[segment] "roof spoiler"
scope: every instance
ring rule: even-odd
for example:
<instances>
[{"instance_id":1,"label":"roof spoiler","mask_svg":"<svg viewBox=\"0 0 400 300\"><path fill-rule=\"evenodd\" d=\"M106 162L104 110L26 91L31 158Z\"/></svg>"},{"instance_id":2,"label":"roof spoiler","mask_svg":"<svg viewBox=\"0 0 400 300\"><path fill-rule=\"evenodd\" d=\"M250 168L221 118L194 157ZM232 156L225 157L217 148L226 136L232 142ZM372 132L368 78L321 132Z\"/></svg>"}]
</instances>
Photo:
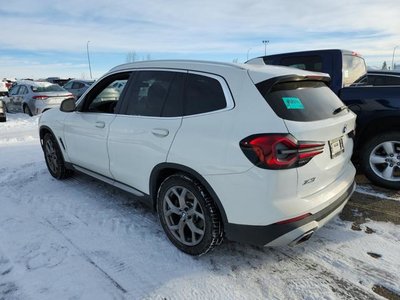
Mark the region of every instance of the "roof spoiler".
<instances>
[{"instance_id":1,"label":"roof spoiler","mask_svg":"<svg viewBox=\"0 0 400 300\"><path fill-rule=\"evenodd\" d=\"M273 86L280 83L294 82L305 81L319 81L323 82L328 86L329 86L331 79L329 76L323 74L319 75L315 74L311 74L309 75L287 75L275 77L258 84L262 84L263 86L263 90L270 92Z\"/></svg>"}]
</instances>

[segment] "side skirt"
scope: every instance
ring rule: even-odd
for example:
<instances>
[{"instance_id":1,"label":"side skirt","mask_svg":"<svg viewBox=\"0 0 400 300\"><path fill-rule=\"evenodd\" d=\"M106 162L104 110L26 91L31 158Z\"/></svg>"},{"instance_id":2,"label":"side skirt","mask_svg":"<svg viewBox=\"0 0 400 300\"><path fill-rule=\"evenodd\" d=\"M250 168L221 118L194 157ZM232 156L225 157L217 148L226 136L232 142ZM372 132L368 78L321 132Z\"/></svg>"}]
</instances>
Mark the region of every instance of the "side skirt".
<instances>
[{"instance_id":1,"label":"side skirt","mask_svg":"<svg viewBox=\"0 0 400 300\"><path fill-rule=\"evenodd\" d=\"M66 167L69 169L85 174L91 177L99 180L116 187L129 193L133 195L147 206L148 206L153 209L151 200L150 195L149 195L134 188L130 186L107 177L79 166L70 163L66 163Z\"/></svg>"}]
</instances>

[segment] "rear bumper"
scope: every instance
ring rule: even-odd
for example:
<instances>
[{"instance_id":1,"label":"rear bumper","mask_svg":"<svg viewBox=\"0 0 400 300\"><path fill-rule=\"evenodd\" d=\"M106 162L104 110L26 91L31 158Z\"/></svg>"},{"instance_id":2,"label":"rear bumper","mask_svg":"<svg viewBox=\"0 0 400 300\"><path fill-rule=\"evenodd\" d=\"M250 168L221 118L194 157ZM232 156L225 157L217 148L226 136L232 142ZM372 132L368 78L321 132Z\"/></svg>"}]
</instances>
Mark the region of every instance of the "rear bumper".
<instances>
[{"instance_id":1,"label":"rear bumper","mask_svg":"<svg viewBox=\"0 0 400 300\"><path fill-rule=\"evenodd\" d=\"M58 104L36 104L33 111L32 111L34 115L40 114L47 110L52 109L50 108L55 108L60 106L60 103L56 103Z\"/></svg>"},{"instance_id":2,"label":"rear bumper","mask_svg":"<svg viewBox=\"0 0 400 300\"><path fill-rule=\"evenodd\" d=\"M262 246L275 246L292 245L309 238L311 234L321 227L337 215L342 210L354 191L356 185L354 181L344 192L340 197L321 210L305 218L298 221L286 224L279 224L275 223L270 225L262 226L235 224L229 223L225 224L225 231L226 237L230 240L242 242Z\"/></svg>"}]
</instances>

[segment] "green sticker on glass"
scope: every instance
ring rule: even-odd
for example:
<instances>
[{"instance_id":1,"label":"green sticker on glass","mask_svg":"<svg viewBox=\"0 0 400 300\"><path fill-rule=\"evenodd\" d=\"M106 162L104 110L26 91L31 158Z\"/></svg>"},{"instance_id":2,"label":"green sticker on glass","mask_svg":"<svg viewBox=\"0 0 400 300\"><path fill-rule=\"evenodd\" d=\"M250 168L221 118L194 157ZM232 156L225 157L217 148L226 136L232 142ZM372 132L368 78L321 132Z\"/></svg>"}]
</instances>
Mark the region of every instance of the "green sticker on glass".
<instances>
[{"instance_id":1,"label":"green sticker on glass","mask_svg":"<svg viewBox=\"0 0 400 300\"><path fill-rule=\"evenodd\" d=\"M296 97L282 97L282 99L284 102L287 109L304 109L304 106L300 99Z\"/></svg>"}]
</instances>

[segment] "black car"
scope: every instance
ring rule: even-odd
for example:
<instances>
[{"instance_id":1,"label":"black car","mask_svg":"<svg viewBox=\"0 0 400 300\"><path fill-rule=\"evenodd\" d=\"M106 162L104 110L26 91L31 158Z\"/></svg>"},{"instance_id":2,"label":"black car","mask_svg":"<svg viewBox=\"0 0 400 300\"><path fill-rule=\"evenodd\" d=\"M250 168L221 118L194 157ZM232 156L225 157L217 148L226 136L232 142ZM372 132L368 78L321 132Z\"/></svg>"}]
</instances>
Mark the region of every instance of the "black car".
<instances>
[{"instance_id":1,"label":"black car","mask_svg":"<svg viewBox=\"0 0 400 300\"><path fill-rule=\"evenodd\" d=\"M400 72L390 71L381 71L375 70L373 71L371 70L367 72L367 79L368 85L379 86L396 85L400 85Z\"/></svg>"}]
</instances>

